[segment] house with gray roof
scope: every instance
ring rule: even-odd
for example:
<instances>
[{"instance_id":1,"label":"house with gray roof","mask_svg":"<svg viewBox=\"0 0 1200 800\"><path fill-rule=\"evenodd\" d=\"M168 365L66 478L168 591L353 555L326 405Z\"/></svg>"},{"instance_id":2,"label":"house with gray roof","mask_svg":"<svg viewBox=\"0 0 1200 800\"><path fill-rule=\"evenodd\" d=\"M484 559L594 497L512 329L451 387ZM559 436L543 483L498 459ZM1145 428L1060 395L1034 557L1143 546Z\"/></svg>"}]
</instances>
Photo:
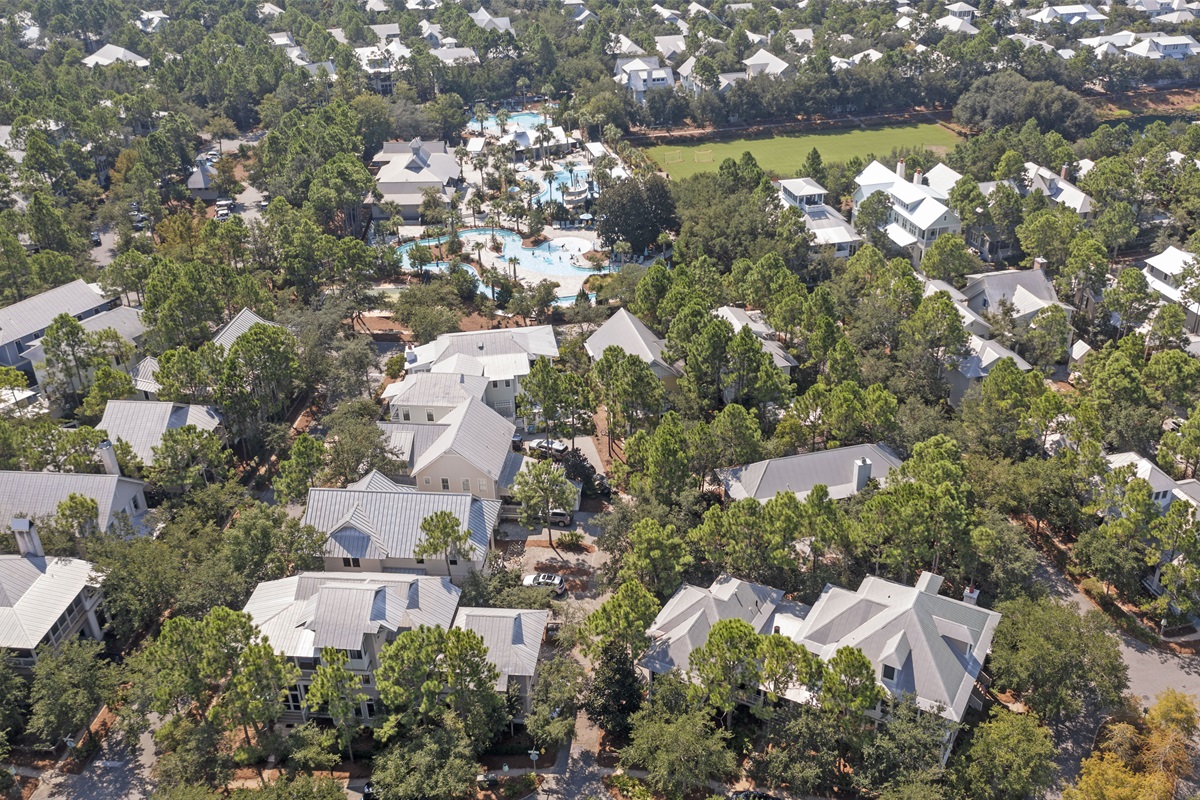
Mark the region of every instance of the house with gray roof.
<instances>
[{"instance_id":1,"label":"house with gray roof","mask_svg":"<svg viewBox=\"0 0 1200 800\"><path fill-rule=\"evenodd\" d=\"M105 432L112 441L122 440L128 443L144 465L149 466L155 462L154 449L160 445L166 431L182 428L189 425L201 431L210 431L225 440L225 432L220 414L213 406L176 403L163 401L109 400L102 418L96 428Z\"/></svg>"},{"instance_id":2,"label":"house with gray roof","mask_svg":"<svg viewBox=\"0 0 1200 800\"><path fill-rule=\"evenodd\" d=\"M99 474L48 472L0 471L0 525L14 519L52 517L57 513L59 504L76 494L95 501L98 510L97 523L102 530L110 529L116 522L119 515L123 514L136 522L147 509L143 482L113 474ZM115 457L107 458L101 455L112 472L116 470ZM111 446L106 452L111 454Z\"/></svg>"},{"instance_id":3,"label":"house with gray roof","mask_svg":"<svg viewBox=\"0 0 1200 800\"><path fill-rule=\"evenodd\" d=\"M375 573L362 574L303 572L295 576L259 584L244 609L275 649L301 669L301 680L289 690L285 720L309 718L302 702L326 647L346 653L348 669L362 679L362 692L367 695L355 714L369 725L376 717L378 696L373 675L379 664L379 652L400 633L423 626L447 629L453 620L461 590L444 577Z\"/></svg>"},{"instance_id":4,"label":"house with gray roof","mask_svg":"<svg viewBox=\"0 0 1200 800\"><path fill-rule=\"evenodd\" d=\"M377 422L385 433L389 447L404 466L402 473L423 492L466 492L484 499L500 499L507 494L517 473L524 467L524 456L512 450L512 440L516 430L515 425L477 399L471 398L460 403L438 422Z\"/></svg>"},{"instance_id":5,"label":"house with gray roof","mask_svg":"<svg viewBox=\"0 0 1200 800\"><path fill-rule=\"evenodd\" d=\"M972 389L980 385L996 364L1005 359L1010 359L1021 372L1028 372L1034 368L1015 352L996 341L969 334L967 355L959 360L955 366L946 373L947 382L950 388L949 403L956 408Z\"/></svg>"},{"instance_id":6,"label":"house with gray roof","mask_svg":"<svg viewBox=\"0 0 1200 800\"><path fill-rule=\"evenodd\" d=\"M147 329L141 318L141 311L128 306L120 305L82 319L79 324L88 334L108 330L114 331L130 348L131 355L124 361L111 360L110 366L127 373L133 368L144 335ZM30 361L36 383L42 386L48 374L44 365L45 353L42 339L30 341L23 355ZM78 377L70 376L70 382L77 390L79 387Z\"/></svg>"},{"instance_id":7,"label":"house with gray roof","mask_svg":"<svg viewBox=\"0 0 1200 800\"><path fill-rule=\"evenodd\" d=\"M968 307L979 315L986 312L996 313L1004 305L1011 306L1014 320L1028 323L1042 310L1051 306L1058 306L1064 310L1069 319L1074 310L1070 305L1060 302L1053 283L1041 267L1030 269L1011 269L967 275L965 288L961 291Z\"/></svg>"},{"instance_id":8,"label":"house with gray roof","mask_svg":"<svg viewBox=\"0 0 1200 800\"><path fill-rule=\"evenodd\" d=\"M0 555L0 646L13 660L17 668L23 671L31 669L37 661L36 649L40 644L55 648L60 642L83 635L96 640L103 639L105 618L101 609L101 590L94 584L96 577L90 563L80 559L45 556L34 522L28 519L14 519L8 527L16 539L19 555Z\"/></svg>"},{"instance_id":9,"label":"house with gray roof","mask_svg":"<svg viewBox=\"0 0 1200 800\"><path fill-rule=\"evenodd\" d=\"M20 368L32 375L31 361L25 353L31 343L42 338L46 329L58 314L67 313L79 320L83 320L114 307L119 301L115 298L106 297L97 285L76 280L0 309L0 365Z\"/></svg>"},{"instance_id":10,"label":"house with gray roof","mask_svg":"<svg viewBox=\"0 0 1200 800\"><path fill-rule=\"evenodd\" d=\"M387 218L382 202L398 204L404 219L417 220L425 189L434 189L447 205L455 188L462 178L461 167L452 150L445 142L425 142L417 138L409 142L385 142L381 151L374 158L372 166L376 171L376 182L382 201L368 197L375 218Z\"/></svg>"},{"instance_id":11,"label":"house with gray roof","mask_svg":"<svg viewBox=\"0 0 1200 800\"><path fill-rule=\"evenodd\" d=\"M217 331L212 340L214 344L222 346L227 353L240 336L247 332L255 324L262 324L279 327L278 323L268 321L247 308L243 308L231 319Z\"/></svg>"},{"instance_id":12,"label":"house with gray roof","mask_svg":"<svg viewBox=\"0 0 1200 800\"><path fill-rule=\"evenodd\" d=\"M712 627L718 622L731 619L740 619L750 624L756 632L770 632L769 624L779 603L783 601L783 591L771 587L721 575L708 588L684 583L661 609L647 633L649 641L647 649L637 663L651 675L664 674L676 669L686 674L691 652L705 643Z\"/></svg>"},{"instance_id":13,"label":"house with gray roof","mask_svg":"<svg viewBox=\"0 0 1200 800\"><path fill-rule=\"evenodd\" d=\"M944 578L925 571L914 588L868 575L854 592L828 584L812 607L802 615L782 615L773 624L784 634L827 662L843 647L857 648L873 663L878 683L895 697L910 695L924 712L937 713L954 722L962 722L969 708L982 709L982 693L975 689L1001 614L974 605L978 593L969 589L963 601L938 594ZM812 702L811 696L801 688L784 695L795 702ZM943 762L948 754L952 739L943 750ZM879 710L866 712L879 719Z\"/></svg>"},{"instance_id":14,"label":"house with gray roof","mask_svg":"<svg viewBox=\"0 0 1200 800\"><path fill-rule=\"evenodd\" d=\"M891 471L900 467L903 461L885 444L877 443L843 447L766 460L747 465L717 470L717 476L730 500L753 498L764 504L781 492L792 492L802 501L818 485L826 486L832 499L842 499L858 493L873 479L885 487Z\"/></svg>"},{"instance_id":15,"label":"house with gray roof","mask_svg":"<svg viewBox=\"0 0 1200 800\"><path fill-rule=\"evenodd\" d=\"M552 326L542 326L451 333L440 336L433 342L406 350L406 369L409 374L420 372L455 373L484 376L489 381L483 399L486 405L505 417L514 418L516 409L516 398L521 392L521 381L529 372L533 363L540 357L557 359L559 352Z\"/></svg>"},{"instance_id":16,"label":"house with gray roof","mask_svg":"<svg viewBox=\"0 0 1200 800\"><path fill-rule=\"evenodd\" d=\"M630 355L635 355L650 367L667 388L673 388L678 382L679 372L664 356L665 341L650 330L648 326L625 308L621 308L592 334L584 343L585 350L593 363L599 360L607 348L615 346Z\"/></svg>"},{"instance_id":17,"label":"house with gray roof","mask_svg":"<svg viewBox=\"0 0 1200 800\"><path fill-rule=\"evenodd\" d=\"M487 658L500 672L494 688L502 694L519 697L521 713L514 715L514 721L521 722L528 710L549 614L546 610L485 608L458 608L453 627L472 631L479 635L487 649Z\"/></svg>"},{"instance_id":18,"label":"house with gray roof","mask_svg":"<svg viewBox=\"0 0 1200 800\"><path fill-rule=\"evenodd\" d=\"M216 170L203 158L198 158L195 166L186 183L186 187L193 198L203 201L213 201L217 199L219 194L216 185L218 177Z\"/></svg>"},{"instance_id":19,"label":"house with gray roof","mask_svg":"<svg viewBox=\"0 0 1200 800\"><path fill-rule=\"evenodd\" d=\"M440 423L455 409L469 399L483 400L488 382L482 375L469 375L461 373L447 373L417 372L389 385L382 392L381 399L388 403L392 421L433 424Z\"/></svg>"},{"instance_id":20,"label":"house with gray roof","mask_svg":"<svg viewBox=\"0 0 1200 800\"><path fill-rule=\"evenodd\" d=\"M157 359L151 356L146 356L134 365L129 373L139 397L145 400L156 400L161 387L156 378L156 374L159 367Z\"/></svg>"},{"instance_id":21,"label":"house with gray roof","mask_svg":"<svg viewBox=\"0 0 1200 800\"><path fill-rule=\"evenodd\" d=\"M1024 184L1027 193L1037 191L1043 193L1051 203L1064 206L1075 212L1085 223L1093 220L1096 210L1092 198L1068 179L1069 165L1064 165L1058 173L1032 162L1025 163Z\"/></svg>"},{"instance_id":22,"label":"house with gray roof","mask_svg":"<svg viewBox=\"0 0 1200 800\"><path fill-rule=\"evenodd\" d=\"M772 362L781 372L790 377L799 363L779 341L775 331L767 321L761 311L753 311L733 306L724 306L711 312L716 316L729 322L733 328L735 334L748 327L758 340L760 347L771 358ZM732 394L726 400L732 399Z\"/></svg>"},{"instance_id":23,"label":"house with gray roof","mask_svg":"<svg viewBox=\"0 0 1200 800\"><path fill-rule=\"evenodd\" d=\"M501 505L498 500L479 499L468 493L427 492L393 483L389 487L386 476L373 473L351 488L311 488L302 524L311 525L328 536L324 554L325 570L340 572L376 572L448 576L458 580L474 569L481 569L498 525ZM458 519L463 530L469 531L469 545L465 552L449 553L440 558L417 558L413 553L423 540L421 522L438 511L447 511Z\"/></svg>"}]
</instances>

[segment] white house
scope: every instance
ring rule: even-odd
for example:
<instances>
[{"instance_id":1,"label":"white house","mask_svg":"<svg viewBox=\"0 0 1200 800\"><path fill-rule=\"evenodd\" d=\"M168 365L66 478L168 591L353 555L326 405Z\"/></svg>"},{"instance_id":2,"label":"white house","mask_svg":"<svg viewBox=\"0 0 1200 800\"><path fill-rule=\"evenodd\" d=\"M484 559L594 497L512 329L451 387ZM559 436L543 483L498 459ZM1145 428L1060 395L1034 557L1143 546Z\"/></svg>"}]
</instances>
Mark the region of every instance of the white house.
<instances>
[{"instance_id":1,"label":"white house","mask_svg":"<svg viewBox=\"0 0 1200 800\"><path fill-rule=\"evenodd\" d=\"M711 312L716 316L729 322L736 334L744 328L751 328L763 351L772 359L772 363L789 378L799 363L779 342L775 331L765 319L761 311L751 311L731 306L724 306Z\"/></svg>"},{"instance_id":2,"label":"white house","mask_svg":"<svg viewBox=\"0 0 1200 800\"><path fill-rule=\"evenodd\" d=\"M127 49L111 44L106 44L94 53L82 59L82 64L90 68L109 66L119 62L129 63L141 68L149 67L150 61Z\"/></svg>"},{"instance_id":3,"label":"white house","mask_svg":"<svg viewBox=\"0 0 1200 800\"><path fill-rule=\"evenodd\" d=\"M486 31L492 31L512 33L512 27L509 17L494 17L485 9L481 7L478 11L467 14L477 26Z\"/></svg>"},{"instance_id":4,"label":"white house","mask_svg":"<svg viewBox=\"0 0 1200 800\"><path fill-rule=\"evenodd\" d=\"M376 186L383 199L377 203L370 195L366 201L372 204L373 214L376 218L384 218L383 203L394 203L400 207L402 216L407 219L416 219L427 188L435 190L444 203L448 205L454 188L461 180L461 166L446 142L424 142L418 138L408 142L385 142L380 153L374 157L372 166L376 168Z\"/></svg>"},{"instance_id":5,"label":"white house","mask_svg":"<svg viewBox=\"0 0 1200 800\"><path fill-rule=\"evenodd\" d=\"M12 658L15 666L22 671L30 670L37 661L36 649L40 644L53 648L61 642L84 635L94 640L102 640L107 620L101 605L102 596L97 577L89 562L77 558L46 557L34 523L24 518L11 520L7 526L16 539L18 555L0 555L0 648Z\"/></svg>"},{"instance_id":6,"label":"white house","mask_svg":"<svg viewBox=\"0 0 1200 800\"><path fill-rule=\"evenodd\" d=\"M947 194L924 183L921 171L917 169L910 182L907 178L904 160L900 159L893 171L874 160L856 178L857 189L854 194L855 216L865 199L876 192L883 192L890 200L890 207L883 228L894 244L910 253L915 264L920 262L926 249L943 233L961 233L961 220L945 203Z\"/></svg>"},{"instance_id":7,"label":"white house","mask_svg":"<svg viewBox=\"0 0 1200 800\"><path fill-rule=\"evenodd\" d=\"M1096 23L1102 26L1107 22L1108 17L1089 4L1068 4L1070 5L1047 6L1027 16L1028 19L1036 25L1052 25L1060 22L1071 26L1084 22Z\"/></svg>"},{"instance_id":8,"label":"white house","mask_svg":"<svg viewBox=\"0 0 1200 800\"><path fill-rule=\"evenodd\" d=\"M1030 269L1010 269L987 273L966 275L966 285L962 292L970 309L979 314L987 312L996 313L1005 303L1010 304L1014 320L1027 323L1043 310L1051 306L1057 306L1063 309L1069 319L1075 309L1059 300L1053 284L1041 267Z\"/></svg>"},{"instance_id":9,"label":"white house","mask_svg":"<svg viewBox=\"0 0 1200 800\"><path fill-rule=\"evenodd\" d=\"M147 508L142 481L126 478L118 475L116 461L110 446L101 450L108 474L8 471L0 471L0 520L12 520L19 517L33 519L55 516L61 503L76 495L92 500L97 505L97 524L101 530L110 530L122 514L135 521L141 517Z\"/></svg>"},{"instance_id":10,"label":"white house","mask_svg":"<svg viewBox=\"0 0 1200 800\"><path fill-rule=\"evenodd\" d=\"M462 591L444 577L374 573L363 574L303 572L295 576L259 584L244 609L271 645L301 670L300 681L288 691L286 719L307 719L309 715L302 702L326 647L341 651L347 656L346 668L360 677L362 693L368 696L355 711L356 718L369 725L376 716L378 695L373 676L378 667L380 651L400 633L422 626L449 629Z\"/></svg>"},{"instance_id":11,"label":"white house","mask_svg":"<svg viewBox=\"0 0 1200 800\"><path fill-rule=\"evenodd\" d=\"M1058 173L1028 161L1025 165L1025 184L1028 192L1041 191L1050 202L1070 208L1085 222L1092 221L1094 214L1094 207L1092 199L1068 179L1069 165L1064 165Z\"/></svg>"},{"instance_id":12,"label":"white house","mask_svg":"<svg viewBox=\"0 0 1200 800\"><path fill-rule=\"evenodd\" d=\"M328 536L324 556L325 570L333 572L355 571L414 574L446 575L453 579L460 579L473 569L481 570L499 520L500 501L478 499L467 493L424 492L392 483L376 472L344 489L310 488L303 524L315 527ZM447 557L416 558L414 551L424 539L420 528L423 520L441 510L454 515L470 536L466 552L449 553Z\"/></svg>"},{"instance_id":13,"label":"white house","mask_svg":"<svg viewBox=\"0 0 1200 800\"><path fill-rule=\"evenodd\" d=\"M645 103L645 92L654 89L672 89L675 84L674 73L670 67L661 65L657 56L643 55L629 58L617 58L614 74L614 80L633 95L635 102Z\"/></svg>"},{"instance_id":14,"label":"white house","mask_svg":"<svg viewBox=\"0 0 1200 800\"><path fill-rule=\"evenodd\" d=\"M464 402L471 399L483 401L488 380L482 376L447 373L417 372L387 386L380 397L389 404L391 420L396 422L431 423L441 423L450 413Z\"/></svg>"},{"instance_id":15,"label":"white house","mask_svg":"<svg viewBox=\"0 0 1200 800\"><path fill-rule=\"evenodd\" d=\"M240 337L247 332L253 325L258 324L280 327L277 323L266 320L247 308L243 308L232 318L216 332L213 338L213 343L223 347L227 353Z\"/></svg>"},{"instance_id":16,"label":"white house","mask_svg":"<svg viewBox=\"0 0 1200 800\"><path fill-rule=\"evenodd\" d=\"M170 18L163 10L150 10L152 11L141 10L136 24L141 31L148 34L158 32Z\"/></svg>"},{"instance_id":17,"label":"white house","mask_svg":"<svg viewBox=\"0 0 1200 800\"><path fill-rule=\"evenodd\" d=\"M826 486L832 499L842 499L857 494L873 479L885 487L892 470L899 468L903 462L890 448L882 444L864 444L810 452L717 470L717 476L727 497L734 501L749 498L765 503L781 492L792 492L802 501L818 485Z\"/></svg>"},{"instance_id":18,"label":"white house","mask_svg":"<svg viewBox=\"0 0 1200 800\"><path fill-rule=\"evenodd\" d=\"M1182 281L1180 274L1196 259L1192 253L1171 246L1159 254L1146 259L1142 270L1150 287L1166 301L1183 305L1183 300L1179 285ZM1186 314L1186 323L1189 330L1195 331L1200 324L1200 303L1191 303L1184 306Z\"/></svg>"},{"instance_id":19,"label":"white house","mask_svg":"<svg viewBox=\"0 0 1200 800\"><path fill-rule=\"evenodd\" d=\"M201 431L209 431L224 439L225 433L220 413L212 406L177 403L161 401L131 400L109 400L102 418L95 428L105 432L112 441L122 440L129 444L135 454L147 467L155 463L154 449L160 445L166 432L190 425Z\"/></svg>"},{"instance_id":20,"label":"white house","mask_svg":"<svg viewBox=\"0 0 1200 800\"><path fill-rule=\"evenodd\" d=\"M795 71L792 65L761 47L757 52L743 60L747 76L767 75L773 77L786 77L792 75Z\"/></svg>"},{"instance_id":21,"label":"white house","mask_svg":"<svg viewBox=\"0 0 1200 800\"><path fill-rule=\"evenodd\" d=\"M845 258L855 254L863 238L838 210L826 203L826 189L810 178L796 178L777 181L781 201L795 208L804 214L806 228L813 234L813 248L831 247L836 256Z\"/></svg>"},{"instance_id":22,"label":"white house","mask_svg":"<svg viewBox=\"0 0 1200 800\"><path fill-rule=\"evenodd\" d=\"M1200 54L1200 45L1195 38L1189 35L1181 35L1169 36L1160 34L1156 36L1139 35L1140 41L1124 50L1126 57L1154 60L1174 59L1179 60ZM1163 22L1168 21L1160 17Z\"/></svg>"}]
</instances>

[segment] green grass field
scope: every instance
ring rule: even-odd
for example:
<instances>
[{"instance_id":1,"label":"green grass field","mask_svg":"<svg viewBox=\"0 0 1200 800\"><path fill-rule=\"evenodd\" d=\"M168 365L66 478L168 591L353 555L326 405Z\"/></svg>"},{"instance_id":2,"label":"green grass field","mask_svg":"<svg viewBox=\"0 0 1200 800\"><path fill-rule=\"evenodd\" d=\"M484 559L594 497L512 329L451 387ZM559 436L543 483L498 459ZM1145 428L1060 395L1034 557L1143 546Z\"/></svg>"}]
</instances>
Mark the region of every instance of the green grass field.
<instances>
[{"instance_id":1,"label":"green grass field","mask_svg":"<svg viewBox=\"0 0 1200 800\"><path fill-rule=\"evenodd\" d=\"M747 149L753 153L762 169L790 177L802 164L810 150L816 146L825 161L843 161L855 155L865 158L869 154L885 155L898 146L923 146L942 152L954 146L960 138L953 132L937 124L912 124L904 125L768 138L744 139L683 145L654 146L646 149L647 153L676 180L699 172L716 170L725 157L739 158Z\"/></svg>"}]
</instances>

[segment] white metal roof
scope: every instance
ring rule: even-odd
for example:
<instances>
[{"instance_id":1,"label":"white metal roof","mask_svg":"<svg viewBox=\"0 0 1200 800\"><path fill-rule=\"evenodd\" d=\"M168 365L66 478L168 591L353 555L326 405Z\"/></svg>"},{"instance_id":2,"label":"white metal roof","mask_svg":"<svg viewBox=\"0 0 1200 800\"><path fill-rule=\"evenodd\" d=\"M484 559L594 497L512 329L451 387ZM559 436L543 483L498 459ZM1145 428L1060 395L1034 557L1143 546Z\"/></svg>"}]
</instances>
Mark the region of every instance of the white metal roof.
<instances>
[{"instance_id":1,"label":"white metal roof","mask_svg":"<svg viewBox=\"0 0 1200 800\"><path fill-rule=\"evenodd\" d=\"M549 612L545 610L483 608L459 608L452 627L472 631L480 636L488 650L487 659L498 668L500 674L495 686L498 691L506 690L509 677L534 677Z\"/></svg>"},{"instance_id":2,"label":"white metal roof","mask_svg":"<svg viewBox=\"0 0 1200 800\"><path fill-rule=\"evenodd\" d=\"M0 309L0 344L14 341L47 328L57 315L64 313L76 316L104 305L109 301L96 287L81 280L76 280Z\"/></svg>"},{"instance_id":3,"label":"white metal roof","mask_svg":"<svg viewBox=\"0 0 1200 800\"><path fill-rule=\"evenodd\" d=\"M36 557L5 555L0 557L0 648L33 649L41 642L53 625L68 607L88 585L93 575L92 566L89 562L74 558Z\"/></svg>"},{"instance_id":4,"label":"white metal roof","mask_svg":"<svg viewBox=\"0 0 1200 800\"><path fill-rule=\"evenodd\" d=\"M133 400L109 400L106 406L104 414L97 428L107 433L110 439L126 441L144 465L154 464L154 448L160 445L166 431L191 425L201 430L214 431L221 425L221 416L215 407L159 401Z\"/></svg>"}]
</instances>

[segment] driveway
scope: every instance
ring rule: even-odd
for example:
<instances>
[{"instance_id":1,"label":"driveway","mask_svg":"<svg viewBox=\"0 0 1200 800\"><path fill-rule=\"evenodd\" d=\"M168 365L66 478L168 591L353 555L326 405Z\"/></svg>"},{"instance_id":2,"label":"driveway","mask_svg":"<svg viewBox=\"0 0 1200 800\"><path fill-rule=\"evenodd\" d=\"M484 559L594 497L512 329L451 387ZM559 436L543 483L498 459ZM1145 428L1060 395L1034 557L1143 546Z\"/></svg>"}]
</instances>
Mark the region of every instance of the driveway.
<instances>
[{"instance_id":1,"label":"driveway","mask_svg":"<svg viewBox=\"0 0 1200 800\"><path fill-rule=\"evenodd\" d=\"M246 187L243 192L235 197L236 211L243 219L247 225L261 217L261 210L258 204L263 198L262 192L254 187L244 184Z\"/></svg>"},{"instance_id":2,"label":"driveway","mask_svg":"<svg viewBox=\"0 0 1200 800\"><path fill-rule=\"evenodd\" d=\"M97 247L94 247L91 252L92 257L98 266L104 267L110 264L116 256L115 248L117 243L117 232L115 227L110 227L101 230L100 235L101 244Z\"/></svg>"},{"instance_id":3,"label":"driveway","mask_svg":"<svg viewBox=\"0 0 1200 800\"><path fill-rule=\"evenodd\" d=\"M152 771L155 762L153 740L148 732L140 738L136 754L127 747L118 733L112 732L104 741L99 752L79 775L43 772L44 778L30 800L48 800L62 798L69 800L112 800L117 797L126 800L147 800L154 786Z\"/></svg>"}]
</instances>

